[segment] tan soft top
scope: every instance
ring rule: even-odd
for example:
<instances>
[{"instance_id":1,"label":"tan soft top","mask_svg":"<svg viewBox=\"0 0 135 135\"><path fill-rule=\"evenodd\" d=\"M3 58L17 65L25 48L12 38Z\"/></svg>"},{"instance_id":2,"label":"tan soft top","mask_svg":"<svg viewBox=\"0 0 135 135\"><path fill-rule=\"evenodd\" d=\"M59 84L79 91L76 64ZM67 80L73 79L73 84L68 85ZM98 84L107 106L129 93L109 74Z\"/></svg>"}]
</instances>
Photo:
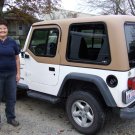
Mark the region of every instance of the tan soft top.
<instances>
[{"instance_id":1,"label":"tan soft top","mask_svg":"<svg viewBox=\"0 0 135 135\"><path fill-rule=\"evenodd\" d=\"M114 20L118 22L125 21L135 21L135 17L130 15L104 15L100 16L92 16L88 17L74 18L67 19L51 20L47 20L39 22L33 24L33 26L41 25L50 24L55 24L59 25L63 24L67 25L72 23L85 22L95 22L99 21L103 22L101 21L105 22L114 21Z\"/></svg>"},{"instance_id":2,"label":"tan soft top","mask_svg":"<svg viewBox=\"0 0 135 135\"><path fill-rule=\"evenodd\" d=\"M52 59L51 57L49 60L49 62L47 58L38 58L33 55L36 59L38 61L43 63L46 62L53 64L58 64L70 66L94 68L112 70L116 70L123 71L128 70L130 69L129 64L128 58L126 41L125 37L124 24L126 22L135 22L135 18L134 16L124 15L105 15L103 16L94 16L82 18L76 18L66 19L54 20L38 22L33 24L32 26L38 28L42 28L45 26L51 25L53 26L58 25L62 31L61 36L62 37L61 40L59 40L57 52L56 56ZM83 63L71 62L67 61L66 56L67 43L68 33L69 28L70 24L76 23L80 23L83 22L102 22L106 24L107 28L108 35L110 48L111 59L111 63L109 65L105 65L87 64ZM59 55L61 58L60 62L59 60Z\"/></svg>"}]
</instances>

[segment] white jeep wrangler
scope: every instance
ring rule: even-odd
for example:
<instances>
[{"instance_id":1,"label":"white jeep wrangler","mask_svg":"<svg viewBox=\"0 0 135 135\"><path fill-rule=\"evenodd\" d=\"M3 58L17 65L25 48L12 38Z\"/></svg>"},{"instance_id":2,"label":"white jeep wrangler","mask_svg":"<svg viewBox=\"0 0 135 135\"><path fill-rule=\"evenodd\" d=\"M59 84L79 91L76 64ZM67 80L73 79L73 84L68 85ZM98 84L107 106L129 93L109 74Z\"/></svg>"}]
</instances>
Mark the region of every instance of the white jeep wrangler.
<instances>
[{"instance_id":1,"label":"white jeep wrangler","mask_svg":"<svg viewBox=\"0 0 135 135\"><path fill-rule=\"evenodd\" d=\"M106 113L106 108L111 108L117 112L121 118L135 118L135 17L131 16L94 16L96 17L70 19L46 21L35 23L32 26L28 35L25 45L21 54L21 80L17 86L28 90L27 91L28 96L48 101L52 103L57 103L66 100L66 109L69 120L78 131L84 134L93 134L100 130L105 121Z\"/></svg>"}]
</instances>

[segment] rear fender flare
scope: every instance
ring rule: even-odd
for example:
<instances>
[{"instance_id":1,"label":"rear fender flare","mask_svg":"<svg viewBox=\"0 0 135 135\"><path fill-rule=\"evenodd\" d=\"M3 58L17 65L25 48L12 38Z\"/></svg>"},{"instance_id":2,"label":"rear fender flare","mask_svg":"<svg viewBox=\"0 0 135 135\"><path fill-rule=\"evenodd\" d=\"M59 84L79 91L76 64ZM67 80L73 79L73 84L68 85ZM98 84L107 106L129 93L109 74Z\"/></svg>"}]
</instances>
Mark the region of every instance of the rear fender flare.
<instances>
[{"instance_id":1,"label":"rear fender flare","mask_svg":"<svg viewBox=\"0 0 135 135\"><path fill-rule=\"evenodd\" d=\"M79 73L71 73L67 75L64 79L61 86L59 91L58 96L60 96L64 87L64 86L68 80L78 80L82 81L81 80L83 81L90 82L96 85L104 100L107 106L111 107L115 107L117 106L115 101L114 100L114 99L107 85L103 79L101 77L94 75Z\"/></svg>"}]
</instances>

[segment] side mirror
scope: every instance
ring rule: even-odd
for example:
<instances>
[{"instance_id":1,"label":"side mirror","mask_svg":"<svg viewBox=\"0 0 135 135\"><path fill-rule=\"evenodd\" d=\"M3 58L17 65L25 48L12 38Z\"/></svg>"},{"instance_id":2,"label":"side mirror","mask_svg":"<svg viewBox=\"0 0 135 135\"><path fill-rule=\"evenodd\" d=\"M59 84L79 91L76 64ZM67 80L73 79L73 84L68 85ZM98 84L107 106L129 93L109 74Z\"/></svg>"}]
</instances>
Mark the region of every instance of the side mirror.
<instances>
[{"instance_id":1,"label":"side mirror","mask_svg":"<svg viewBox=\"0 0 135 135\"><path fill-rule=\"evenodd\" d=\"M29 55L27 54L25 54L25 58L29 59Z\"/></svg>"},{"instance_id":2,"label":"side mirror","mask_svg":"<svg viewBox=\"0 0 135 135\"><path fill-rule=\"evenodd\" d=\"M24 54L25 54L22 50L21 52L21 57L24 58Z\"/></svg>"}]
</instances>

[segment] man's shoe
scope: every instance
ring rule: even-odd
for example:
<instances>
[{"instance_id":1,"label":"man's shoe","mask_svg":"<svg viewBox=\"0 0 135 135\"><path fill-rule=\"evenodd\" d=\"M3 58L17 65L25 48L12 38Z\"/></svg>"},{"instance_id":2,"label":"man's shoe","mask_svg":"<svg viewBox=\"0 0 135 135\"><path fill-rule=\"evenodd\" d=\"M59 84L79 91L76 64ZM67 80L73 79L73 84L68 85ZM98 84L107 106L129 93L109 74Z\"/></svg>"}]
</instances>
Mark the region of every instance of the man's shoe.
<instances>
[{"instance_id":1,"label":"man's shoe","mask_svg":"<svg viewBox=\"0 0 135 135\"><path fill-rule=\"evenodd\" d=\"M15 127L19 126L19 122L14 119L7 121L8 124L10 124Z\"/></svg>"}]
</instances>

